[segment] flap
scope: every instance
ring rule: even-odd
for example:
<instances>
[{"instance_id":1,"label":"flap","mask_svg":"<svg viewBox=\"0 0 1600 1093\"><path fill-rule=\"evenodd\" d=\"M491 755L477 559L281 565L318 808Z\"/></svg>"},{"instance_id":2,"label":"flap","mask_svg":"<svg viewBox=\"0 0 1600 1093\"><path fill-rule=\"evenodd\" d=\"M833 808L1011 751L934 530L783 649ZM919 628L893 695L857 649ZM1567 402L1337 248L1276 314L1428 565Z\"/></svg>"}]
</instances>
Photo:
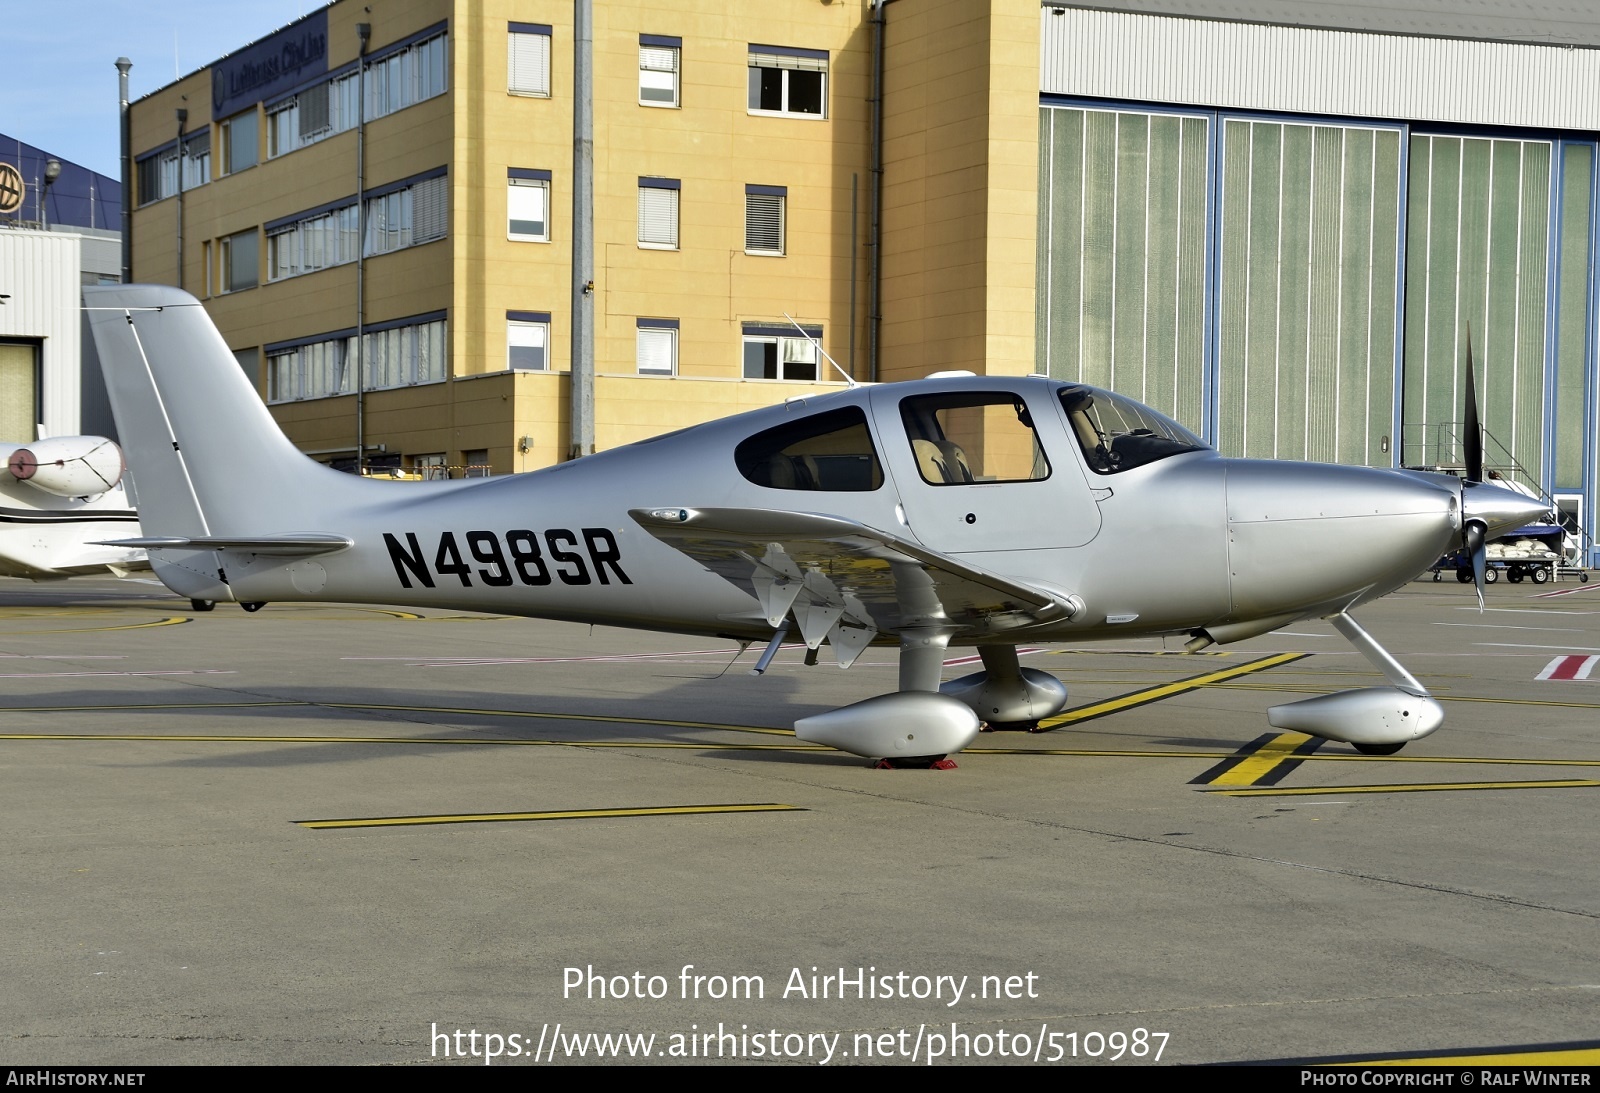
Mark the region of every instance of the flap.
<instances>
[{"instance_id":1,"label":"flap","mask_svg":"<svg viewBox=\"0 0 1600 1093\"><path fill-rule=\"evenodd\" d=\"M830 631L842 625L892 632L929 627L949 629L957 640L1070 618L1083 609L1081 601L989 572L854 520L821 514L750 508L660 508L630 510L630 516L648 532L757 598L774 628L792 608L811 645L825 621Z\"/></svg>"}]
</instances>

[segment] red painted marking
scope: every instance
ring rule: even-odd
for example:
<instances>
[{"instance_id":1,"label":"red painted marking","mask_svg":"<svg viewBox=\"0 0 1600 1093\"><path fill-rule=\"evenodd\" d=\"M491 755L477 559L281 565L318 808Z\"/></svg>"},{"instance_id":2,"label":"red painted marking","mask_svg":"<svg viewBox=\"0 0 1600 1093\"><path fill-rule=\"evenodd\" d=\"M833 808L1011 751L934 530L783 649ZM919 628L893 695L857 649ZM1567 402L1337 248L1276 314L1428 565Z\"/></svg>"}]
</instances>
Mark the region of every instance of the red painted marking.
<instances>
[{"instance_id":1,"label":"red painted marking","mask_svg":"<svg viewBox=\"0 0 1600 1093\"><path fill-rule=\"evenodd\" d=\"M1600 583L1590 583L1574 587L1554 590L1536 594L1533 598L1547 598L1563 596L1580 593L1600 591Z\"/></svg>"},{"instance_id":2,"label":"red painted marking","mask_svg":"<svg viewBox=\"0 0 1600 1093\"><path fill-rule=\"evenodd\" d=\"M1564 655L1552 659L1536 677L1537 680L1546 681L1551 680L1562 681L1587 680L1600 659L1600 655Z\"/></svg>"}]
</instances>

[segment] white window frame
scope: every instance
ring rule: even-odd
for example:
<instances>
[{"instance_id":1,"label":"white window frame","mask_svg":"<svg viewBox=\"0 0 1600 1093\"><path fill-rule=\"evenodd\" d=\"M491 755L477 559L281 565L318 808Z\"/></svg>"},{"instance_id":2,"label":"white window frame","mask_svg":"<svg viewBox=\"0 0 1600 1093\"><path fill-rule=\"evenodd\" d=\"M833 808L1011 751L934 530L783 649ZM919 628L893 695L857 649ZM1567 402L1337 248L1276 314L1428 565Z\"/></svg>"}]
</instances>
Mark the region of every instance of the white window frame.
<instances>
[{"instance_id":1,"label":"white window frame","mask_svg":"<svg viewBox=\"0 0 1600 1093\"><path fill-rule=\"evenodd\" d=\"M441 174L430 178L415 181L397 190L368 198L366 205L366 237L363 243L365 255L372 256L389 253L441 239L447 234L448 177Z\"/></svg>"},{"instance_id":2,"label":"white window frame","mask_svg":"<svg viewBox=\"0 0 1600 1093\"><path fill-rule=\"evenodd\" d=\"M781 256L786 254L787 187L747 187L745 197L745 251L746 255ZM763 240L752 235L752 228L766 228L753 218L758 217L776 218L776 246L762 245Z\"/></svg>"},{"instance_id":3,"label":"white window frame","mask_svg":"<svg viewBox=\"0 0 1600 1093\"><path fill-rule=\"evenodd\" d=\"M449 377L448 319L437 314L383 325L379 330L367 330L360 358L366 377L363 387L367 391L442 382ZM267 352L267 401L273 403L318 399L349 394L354 391L355 336L346 333Z\"/></svg>"},{"instance_id":4,"label":"white window frame","mask_svg":"<svg viewBox=\"0 0 1600 1093\"><path fill-rule=\"evenodd\" d=\"M261 161L261 120L257 108L253 106L219 122L220 149L221 155L213 158L213 162L218 177L234 174L258 165ZM236 141L235 127L246 117L250 118L252 131L249 143L251 159L234 167Z\"/></svg>"},{"instance_id":5,"label":"white window frame","mask_svg":"<svg viewBox=\"0 0 1600 1093\"><path fill-rule=\"evenodd\" d=\"M507 315L507 370L514 371L551 372L550 343L550 323L548 318L540 319L513 318ZM515 350L520 349L538 349L542 354L542 365L518 367L515 361Z\"/></svg>"},{"instance_id":6,"label":"white window frame","mask_svg":"<svg viewBox=\"0 0 1600 1093\"><path fill-rule=\"evenodd\" d=\"M352 204L269 230L267 234L267 278L270 283L355 261L358 253L358 215L356 206Z\"/></svg>"},{"instance_id":7,"label":"white window frame","mask_svg":"<svg viewBox=\"0 0 1600 1093\"><path fill-rule=\"evenodd\" d=\"M679 250L679 180L640 177L638 193L638 246L642 249Z\"/></svg>"},{"instance_id":8,"label":"white window frame","mask_svg":"<svg viewBox=\"0 0 1600 1093\"><path fill-rule=\"evenodd\" d=\"M800 50L774 46L762 46L751 44L748 51L747 64L749 71L747 93L747 111L750 115L819 120L826 120L828 115L830 60L823 51ZM794 109L791 102L792 75L796 72L817 73L820 78L820 112ZM764 109L759 104L759 90L760 72L780 72L781 101L778 109Z\"/></svg>"},{"instance_id":9,"label":"white window frame","mask_svg":"<svg viewBox=\"0 0 1600 1093\"><path fill-rule=\"evenodd\" d=\"M650 376L673 376L677 375L678 355L678 329L675 320L648 320L642 319L637 322L636 339L636 370L639 375Z\"/></svg>"},{"instance_id":10,"label":"white window frame","mask_svg":"<svg viewBox=\"0 0 1600 1093\"><path fill-rule=\"evenodd\" d=\"M333 78L326 83L328 99L328 124L323 128L307 133L302 131L300 96L307 93L303 91L269 107L266 114L267 158L273 159L354 128L357 124L359 75L353 71Z\"/></svg>"},{"instance_id":11,"label":"white window frame","mask_svg":"<svg viewBox=\"0 0 1600 1093\"><path fill-rule=\"evenodd\" d=\"M639 48L639 86L638 103L642 106L658 108L680 108L680 93L681 39L668 39L658 36L641 36ZM663 98L661 92L667 92Z\"/></svg>"},{"instance_id":12,"label":"white window frame","mask_svg":"<svg viewBox=\"0 0 1600 1093\"><path fill-rule=\"evenodd\" d=\"M258 228L252 228L220 238L220 261L218 294L225 294L252 289L260 285L260 237ZM255 267L248 282L235 285L233 281L234 252L236 241L249 237L255 246L256 254Z\"/></svg>"},{"instance_id":13,"label":"white window frame","mask_svg":"<svg viewBox=\"0 0 1600 1093\"><path fill-rule=\"evenodd\" d=\"M181 167L181 158L178 150L175 146L165 151L151 156L147 156L137 161L136 170L139 192L136 196L139 208L177 194ZM153 183L154 194L146 192L146 182Z\"/></svg>"},{"instance_id":14,"label":"white window frame","mask_svg":"<svg viewBox=\"0 0 1600 1093\"><path fill-rule=\"evenodd\" d=\"M550 225L551 211L550 207L551 187L549 178L526 178L510 177L507 181L507 238L516 241L551 242ZM530 190L538 192L541 196L544 216L542 233L517 232L513 226L517 221L514 215L516 211L515 204L527 198L518 198L519 193L525 193Z\"/></svg>"},{"instance_id":15,"label":"white window frame","mask_svg":"<svg viewBox=\"0 0 1600 1093\"><path fill-rule=\"evenodd\" d=\"M448 34L442 32L368 62L365 79L366 95L366 120L372 121L441 95L448 91Z\"/></svg>"},{"instance_id":16,"label":"white window frame","mask_svg":"<svg viewBox=\"0 0 1600 1093\"><path fill-rule=\"evenodd\" d=\"M798 332L793 336L770 333L747 333L743 334L741 345L741 374L745 380L764 380L790 382L817 382L824 376L821 366L822 356L817 350L821 340L820 333L815 333L815 342L808 336L801 336ZM775 346L777 376L749 376L746 354L750 345ZM791 376L786 374L790 365L810 365L812 376Z\"/></svg>"},{"instance_id":17,"label":"white window frame","mask_svg":"<svg viewBox=\"0 0 1600 1093\"><path fill-rule=\"evenodd\" d=\"M508 57L507 94L519 96L543 98L551 98L551 82L552 33L550 27L536 24L508 23Z\"/></svg>"},{"instance_id":18,"label":"white window frame","mask_svg":"<svg viewBox=\"0 0 1600 1093\"><path fill-rule=\"evenodd\" d=\"M211 139L209 126L205 126L185 136L182 147L181 165L182 183L183 189L188 190L207 184L211 179Z\"/></svg>"}]
</instances>

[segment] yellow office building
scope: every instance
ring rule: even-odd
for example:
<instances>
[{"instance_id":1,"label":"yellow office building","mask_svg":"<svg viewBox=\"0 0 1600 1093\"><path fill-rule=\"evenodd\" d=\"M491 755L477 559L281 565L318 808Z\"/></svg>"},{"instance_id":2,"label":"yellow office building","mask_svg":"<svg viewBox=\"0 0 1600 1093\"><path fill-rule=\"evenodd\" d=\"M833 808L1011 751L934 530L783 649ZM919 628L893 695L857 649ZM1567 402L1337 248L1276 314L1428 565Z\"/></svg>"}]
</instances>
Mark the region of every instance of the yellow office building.
<instances>
[{"instance_id":1,"label":"yellow office building","mask_svg":"<svg viewBox=\"0 0 1600 1093\"><path fill-rule=\"evenodd\" d=\"M889 7L893 52L880 127L874 120L875 10L866 0L781 0L760 4L596 0L592 32L595 438L599 449L841 384L816 345L861 380L906 378L949 367L1018 374L1033 370L1039 91L1039 8L1025 1L919 0ZM133 279L178 284L200 297L292 439L320 459L349 463L361 436L369 465L415 469L476 466L502 473L551 465L571 452L568 378L573 330L574 5L553 0L340 0L131 105ZM875 163L884 165L881 216L873 217Z\"/></svg>"}]
</instances>

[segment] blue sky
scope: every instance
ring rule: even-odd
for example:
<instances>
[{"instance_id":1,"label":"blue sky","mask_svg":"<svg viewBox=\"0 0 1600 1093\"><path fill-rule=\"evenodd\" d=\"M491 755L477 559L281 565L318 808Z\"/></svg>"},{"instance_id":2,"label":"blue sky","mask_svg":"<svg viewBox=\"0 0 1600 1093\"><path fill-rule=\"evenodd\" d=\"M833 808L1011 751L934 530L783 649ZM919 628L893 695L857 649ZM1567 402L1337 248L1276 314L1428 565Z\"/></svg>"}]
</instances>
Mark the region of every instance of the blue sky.
<instances>
[{"instance_id":1,"label":"blue sky","mask_svg":"<svg viewBox=\"0 0 1600 1093\"><path fill-rule=\"evenodd\" d=\"M320 0L58 0L49 2L3 1L4 60L0 64L0 132L106 175L119 178L118 75L113 62L121 55L133 60L129 89L134 100L324 5Z\"/></svg>"}]
</instances>

